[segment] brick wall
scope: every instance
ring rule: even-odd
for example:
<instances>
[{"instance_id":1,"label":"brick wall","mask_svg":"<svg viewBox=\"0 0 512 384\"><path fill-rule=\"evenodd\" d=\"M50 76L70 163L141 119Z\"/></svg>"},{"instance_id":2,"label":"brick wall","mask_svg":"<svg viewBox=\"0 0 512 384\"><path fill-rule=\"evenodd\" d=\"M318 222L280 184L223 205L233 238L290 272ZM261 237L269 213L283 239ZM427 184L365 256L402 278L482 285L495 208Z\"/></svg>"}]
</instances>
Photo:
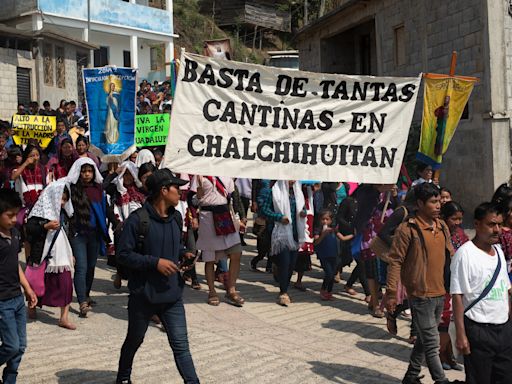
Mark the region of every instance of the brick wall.
<instances>
[{"instance_id":1,"label":"brick wall","mask_svg":"<svg viewBox=\"0 0 512 384\"><path fill-rule=\"evenodd\" d=\"M35 62L31 57L31 53L26 51L18 51L11 49L0 48L0 119L5 120L10 120L12 116L17 110L17 67L27 68L31 69L31 74L32 96L35 96L35 83L34 78Z\"/></svg>"}]
</instances>

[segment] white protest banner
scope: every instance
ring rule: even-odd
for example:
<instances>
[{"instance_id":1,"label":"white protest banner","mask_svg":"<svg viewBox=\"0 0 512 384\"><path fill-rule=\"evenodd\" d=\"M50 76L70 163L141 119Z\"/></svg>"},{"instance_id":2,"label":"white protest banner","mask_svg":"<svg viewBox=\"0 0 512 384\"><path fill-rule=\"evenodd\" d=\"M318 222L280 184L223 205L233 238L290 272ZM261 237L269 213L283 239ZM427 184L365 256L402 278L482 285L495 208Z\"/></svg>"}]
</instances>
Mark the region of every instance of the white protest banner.
<instances>
[{"instance_id":1,"label":"white protest banner","mask_svg":"<svg viewBox=\"0 0 512 384\"><path fill-rule=\"evenodd\" d=\"M172 114L172 121L165 153L165 166L176 172L205 175L292 180L347 181L365 183L395 183L398 177L405 150L421 77L387 77L353 76L304 72L221 60L186 53L182 56Z\"/></svg>"}]
</instances>

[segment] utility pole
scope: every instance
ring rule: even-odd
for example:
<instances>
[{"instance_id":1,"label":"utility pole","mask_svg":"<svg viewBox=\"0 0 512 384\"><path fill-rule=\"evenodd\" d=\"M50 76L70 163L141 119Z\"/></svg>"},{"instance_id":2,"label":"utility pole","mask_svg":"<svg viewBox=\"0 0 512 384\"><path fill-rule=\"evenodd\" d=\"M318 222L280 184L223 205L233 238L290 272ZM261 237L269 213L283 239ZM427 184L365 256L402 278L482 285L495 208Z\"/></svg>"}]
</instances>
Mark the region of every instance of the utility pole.
<instances>
[{"instance_id":1,"label":"utility pole","mask_svg":"<svg viewBox=\"0 0 512 384\"><path fill-rule=\"evenodd\" d=\"M87 0L87 28L85 32L85 39L88 43L90 40L90 0ZM94 66L94 50L90 50L89 64L89 68L95 67Z\"/></svg>"}]
</instances>

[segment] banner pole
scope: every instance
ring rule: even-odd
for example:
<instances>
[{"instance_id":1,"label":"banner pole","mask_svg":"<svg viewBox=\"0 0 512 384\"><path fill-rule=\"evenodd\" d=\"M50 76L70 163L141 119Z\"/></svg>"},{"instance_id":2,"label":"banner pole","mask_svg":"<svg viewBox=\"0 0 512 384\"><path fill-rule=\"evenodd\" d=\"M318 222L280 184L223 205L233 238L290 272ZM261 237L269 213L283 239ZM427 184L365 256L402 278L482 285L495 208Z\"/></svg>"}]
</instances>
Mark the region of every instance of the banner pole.
<instances>
[{"instance_id":1,"label":"banner pole","mask_svg":"<svg viewBox=\"0 0 512 384\"><path fill-rule=\"evenodd\" d=\"M450 68L449 76L452 77L455 75L456 64L457 60L457 53L456 51L452 51L451 61Z\"/></svg>"}]
</instances>

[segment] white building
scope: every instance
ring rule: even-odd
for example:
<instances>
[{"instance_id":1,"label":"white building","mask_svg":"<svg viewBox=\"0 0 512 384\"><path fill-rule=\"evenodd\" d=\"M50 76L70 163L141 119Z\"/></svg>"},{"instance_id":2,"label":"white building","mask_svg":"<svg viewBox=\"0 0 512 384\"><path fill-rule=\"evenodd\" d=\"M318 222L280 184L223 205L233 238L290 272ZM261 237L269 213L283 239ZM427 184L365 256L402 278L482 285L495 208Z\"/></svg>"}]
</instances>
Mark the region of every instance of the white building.
<instances>
[{"instance_id":1,"label":"white building","mask_svg":"<svg viewBox=\"0 0 512 384\"><path fill-rule=\"evenodd\" d=\"M76 61L77 73L85 66L92 64L96 67L108 65L139 68L139 79L156 80L161 81L170 75L169 63L174 57L174 45L172 0L159 1L166 9L150 7L147 0L0 0L2 7L0 22L24 31L40 31L51 32L87 42L99 47L84 56L83 52L71 61ZM55 78L50 72L42 75L47 93L36 95L40 99L49 99L53 105L57 105L61 97ZM60 54L56 45L42 43L39 49L43 57L43 71L49 72L54 70L56 57ZM81 90L79 85L72 96L67 91L67 99L80 100ZM69 56L69 52L64 53Z\"/></svg>"}]
</instances>

